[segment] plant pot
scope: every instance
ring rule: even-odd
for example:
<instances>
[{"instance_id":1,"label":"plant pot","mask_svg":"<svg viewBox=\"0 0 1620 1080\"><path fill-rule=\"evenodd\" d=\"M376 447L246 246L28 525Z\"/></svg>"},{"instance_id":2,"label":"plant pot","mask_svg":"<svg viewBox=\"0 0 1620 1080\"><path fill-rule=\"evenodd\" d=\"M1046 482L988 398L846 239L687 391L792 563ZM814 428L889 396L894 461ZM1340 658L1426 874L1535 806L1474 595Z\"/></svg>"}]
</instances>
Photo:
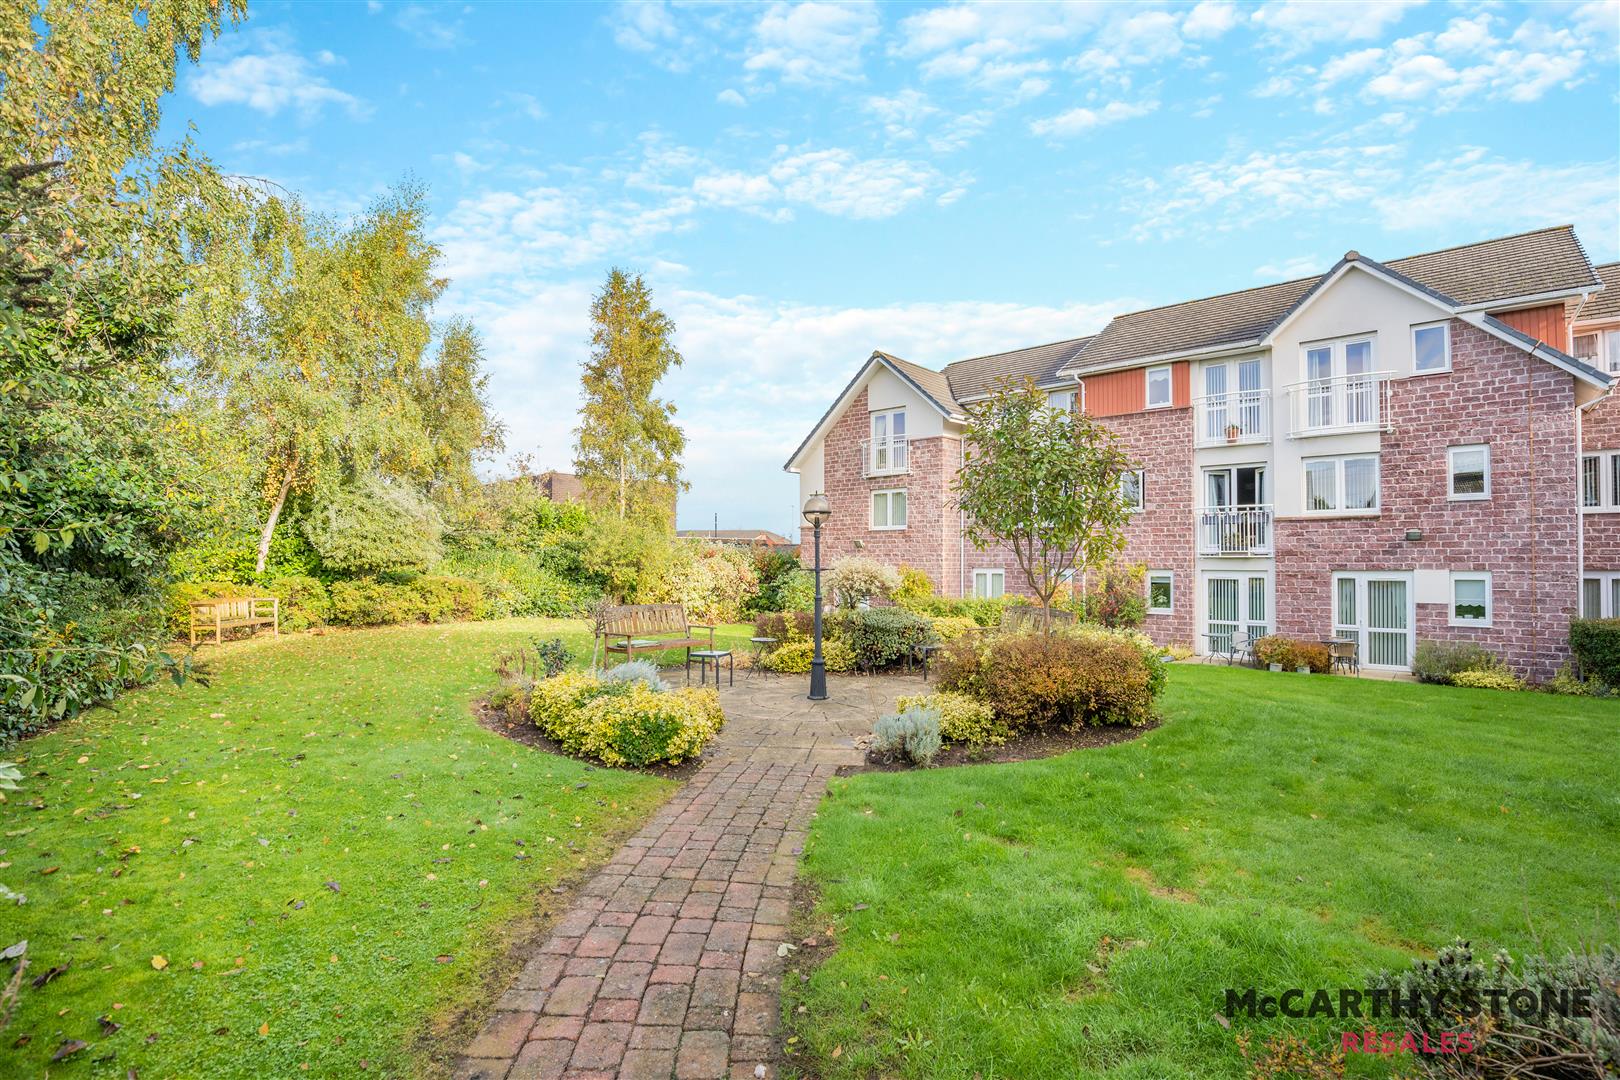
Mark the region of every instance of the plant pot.
<instances>
[{"instance_id":1,"label":"plant pot","mask_svg":"<svg viewBox=\"0 0 1620 1080\"><path fill-rule=\"evenodd\" d=\"M1299 674L1310 674L1311 670L1308 665L1303 665L1295 667L1295 672Z\"/></svg>"},{"instance_id":2,"label":"plant pot","mask_svg":"<svg viewBox=\"0 0 1620 1080\"><path fill-rule=\"evenodd\" d=\"M1268 666L1269 670L1275 672L1284 672L1284 666L1279 663L1270 663Z\"/></svg>"},{"instance_id":3,"label":"plant pot","mask_svg":"<svg viewBox=\"0 0 1620 1080\"><path fill-rule=\"evenodd\" d=\"M1227 427L1225 431L1226 438L1229 443L1234 443L1239 439L1242 433L1242 428L1234 424Z\"/></svg>"}]
</instances>

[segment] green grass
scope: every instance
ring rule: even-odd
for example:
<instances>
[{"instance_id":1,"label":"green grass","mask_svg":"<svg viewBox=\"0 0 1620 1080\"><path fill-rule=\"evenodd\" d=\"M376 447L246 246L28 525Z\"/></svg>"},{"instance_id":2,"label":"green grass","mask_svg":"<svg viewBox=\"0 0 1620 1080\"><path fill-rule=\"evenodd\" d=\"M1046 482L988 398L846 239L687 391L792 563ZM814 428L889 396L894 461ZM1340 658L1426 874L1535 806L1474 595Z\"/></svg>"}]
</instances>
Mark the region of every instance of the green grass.
<instances>
[{"instance_id":1,"label":"green grass","mask_svg":"<svg viewBox=\"0 0 1620 1080\"><path fill-rule=\"evenodd\" d=\"M511 925L549 899L549 886L601 861L674 787L664 780L601 769L532 750L483 730L468 705L495 683L491 658L502 648L561 633L580 657L589 657L589 637L580 623L538 619L389 629L258 641L202 651L210 661L211 686L151 687L0 754L24 760L25 789L0 806L0 881L29 897L26 906L0 908L0 947L28 939L31 978L63 964L68 971L38 990L25 984L20 1008L0 1044L0 1075L42 1075L51 1054L67 1038L93 1044L50 1073L54 1076L243 1076L355 1076L363 1059L375 1076L432 1071L413 1045L434 1019L486 1000L485 976L501 966ZM117 1034L103 1035L98 1016L123 1025ZM728 640L746 639L747 628L729 627Z\"/></svg>"},{"instance_id":2,"label":"green grass","mask_svg":"<svg viewBox=\"0 0 1620 1080\"><path fill-rule=\"evenodd\" d=\"M1260 1037L1297 1032L1324 1050L1357 1023L1236 1020L1229 1032L1215 1021L1227 988L1360 987L1368 971L1398 965L1459 935L1520 951L1620 939L1620 702L1179 665L1161 702L1167 724L1133 742L1037 762L860 776L834 782L806 846L807 873L822 895L814 932L836 928L837 949L803 987L791 978L785 1008L799 1070L820 1077L1199 1077L1247 1075L1233 1037L1248 1026ZM1361 1060L1350 1069L1377 1074L1390 1063Z\"/></svg>"}]
</instances>

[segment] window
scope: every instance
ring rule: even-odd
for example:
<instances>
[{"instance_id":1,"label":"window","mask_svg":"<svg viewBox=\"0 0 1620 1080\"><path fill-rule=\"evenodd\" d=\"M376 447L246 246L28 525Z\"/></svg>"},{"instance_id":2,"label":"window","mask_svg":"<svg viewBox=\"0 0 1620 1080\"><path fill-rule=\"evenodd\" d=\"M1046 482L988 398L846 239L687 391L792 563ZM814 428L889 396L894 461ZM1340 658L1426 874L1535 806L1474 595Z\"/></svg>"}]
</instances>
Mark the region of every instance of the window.
<instances>
[{"instance_id":1,"label":"window","mask_svg":"<svg viewBox=\"0 0 1620 1080\"><path fill-rule=\"evenodd\" d=\"M973 572L973 593L975 598L984 599L993 599L1002 597L1004 593L1004 571L1000 569L978 569Z\"/></svg>"},{"instance_id":2,"label":"window","mask_svg":"<svg viewBox=\"0 0 1620 1080\"><path fill-rule=\"evenodd\" d=\"M1620 329L1609 329L1580 334L1575 337L1573 352L1576 357L1608 373L1620 373Z\"/></svg>"},{"instance_id":3,"label":"window","mask_svg":"<svg viewBox=\"0 0 1620 1080\"><path fill-rule=\"evenodd\" d=\"M1305 460L1305 512L1310 513L1355 513L1376 512L1379 506L1378 455L1361 455L1349 457L1311 459Z\"/></svg>"},{"instance_id":4,"label":"window","mask_svg":"<svg viewBox=\"0 0 1620 1080\"><path fill-rule=\"evenodd\" d=\"M1452 368L1451 360L1448 323L1414 327L1412 332L1414 365L1414 371L1421 374L1448 371Z\"/></svg>"},{"instance_id":5,"label":"window","mask_svg":"<svg viewBox=\"0 0 1620 1080\"><path fill-rule=\"evenodd\" d=\"M1170 406L1172 402L1172 381L1171 368L1167 366L1146 369L1146 407L1151 409Z\"/></svg>"},{"instance_id":6,"label":"window","mask_svg":"<svg viewBox=\"0 0 1620 1080\"><path fill-rule=\"evenodd\" d=\"M875 529L905 529L907 524L907 494L904 489L873 492L872 499L870 528Z\"/></svg>"},{"instance_id":7,"label":"window","mask_svg":"<svg viewBox=\"0 0 1620 1080\"><path fill-rule=\"evenodd\" d=\"M1145 474L1143 470L1130 470L1121 474L1119 480L1122 498L1127 508L1133 511L1139 511L1145 508Z\"/></svg>"},{"instance_id":8,"label":"window","mask_svg":"<svg viewBox=\"0 0 1620 1080\"><path fill-rule=\"evenodd\" d=\"M1149 613L1170 613L1173 609L1173 574L1168 571L1150 571L1147 578L1147 609Z\"/></svg>"},{"instance_id":9,"label":"window","mask_svg":"<svg viewBox=\"0 0 1620 1080\"><path fill-rule=\"evenodd\" d=\"M1580 483L1581 504L1584 509L1595 511L1620 511L1620 451L1606 451L1583 455L1581 462Z\"/></svg>"},{"instance_id":10,"label":"window","mask_svg":"<svg viewBox=\"0 0 1620 1080\"><path fill-rule=\"evenodd\" d=\"M1448 498L1452 500L1481 500L1490 498L1490 458L1488 445L1453 446L1448 449Z\"/></svg>"},{"instance_id":11,"label":"window","mask_svg":"<svg viewBox=\"0 0 1620 1080\"><path fill-rule=\"evenodd\" d=\"M1491 575L1487 572L1457 573L1451 575L1452 596L1449 623L1455 626L1490 626L1492 617L1492 600Z\"/></svg>"},{"instance_id":12,"label":"window","mask_svg":"<svg viewBox=\"0 0 1620 1080\"><path fill-rule=\"evenodd\" d=\"M1082 386L1073 390L1059 390L1048 392L1048 406L1070 412L1084 412L1084 395Z\"/></svg>"},{"instance_id":13,"label":"window","mask_svg":"<svg viewBox=\"0 0 1620 1080\"><path fill-rule=\"evenodd\" d=\"M907 471L906 412L904 408L875 412L871 416L871 450L869 475Z\"/></svg>"},{"instance_id":14,"label":"window","mask_svg":"<svg viewBox=\"0 0 1620 1080\"><path fill-rule=\"evenodd\" d=\"M1582 580L1580 611L1583 618L1611 618L1620 617L1620 573L1600 573L1586 575Z\"/></svg>"}]
</instances>

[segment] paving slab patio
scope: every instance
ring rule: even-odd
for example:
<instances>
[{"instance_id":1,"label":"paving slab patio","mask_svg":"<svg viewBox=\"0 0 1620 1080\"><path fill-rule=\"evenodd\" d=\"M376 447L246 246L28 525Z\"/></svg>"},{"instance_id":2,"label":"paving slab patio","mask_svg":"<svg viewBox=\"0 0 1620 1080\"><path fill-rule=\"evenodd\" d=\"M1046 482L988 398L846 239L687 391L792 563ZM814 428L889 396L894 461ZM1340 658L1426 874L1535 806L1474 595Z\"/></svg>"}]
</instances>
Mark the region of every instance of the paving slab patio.
<instances>
[{"instance_id":1,"label":"paving slab patio","mask_svg":"<svg viewBox=\"0 0 1620 1080\"><path fill-rule=\"evenodd\" d=\"M835 770L864 759L856 742L901 694L925 692L918 676L829 677L829 700L810 702L807 677L756 673L720 690L727 722L700 769L584 887L538 954L528 961L454 1071L458 1080L582 1080L587 1077L684 1079L775 1077L782 959L777 948L786 939L793 879L812 814Z\"/></svg>"}]
</instances>

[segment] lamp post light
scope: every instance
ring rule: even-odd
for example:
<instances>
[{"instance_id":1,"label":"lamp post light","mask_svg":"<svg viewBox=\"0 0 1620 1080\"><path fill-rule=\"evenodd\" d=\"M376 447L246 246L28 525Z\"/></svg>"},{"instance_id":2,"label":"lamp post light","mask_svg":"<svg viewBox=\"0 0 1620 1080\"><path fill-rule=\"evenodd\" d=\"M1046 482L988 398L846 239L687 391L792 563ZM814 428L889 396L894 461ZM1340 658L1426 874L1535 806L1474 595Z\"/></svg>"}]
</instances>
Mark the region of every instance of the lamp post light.
<instances>
[{"instance_id":1,"label":"lamp post light","mask_svg":"<svg viewBox=\"0 0 1620 1080\"><path fill-rule=\"evenodd\" d=\"M815 493L809 497L803 507L802 516L812 527L814 538L814 600L813 655L811 662L809 700L817 701L826 700L828 696L823 651L823 598L821 582L821 551L820 534L822 526L831 518L831 505L823 493Z\"/></svg>"}]
</instances>

